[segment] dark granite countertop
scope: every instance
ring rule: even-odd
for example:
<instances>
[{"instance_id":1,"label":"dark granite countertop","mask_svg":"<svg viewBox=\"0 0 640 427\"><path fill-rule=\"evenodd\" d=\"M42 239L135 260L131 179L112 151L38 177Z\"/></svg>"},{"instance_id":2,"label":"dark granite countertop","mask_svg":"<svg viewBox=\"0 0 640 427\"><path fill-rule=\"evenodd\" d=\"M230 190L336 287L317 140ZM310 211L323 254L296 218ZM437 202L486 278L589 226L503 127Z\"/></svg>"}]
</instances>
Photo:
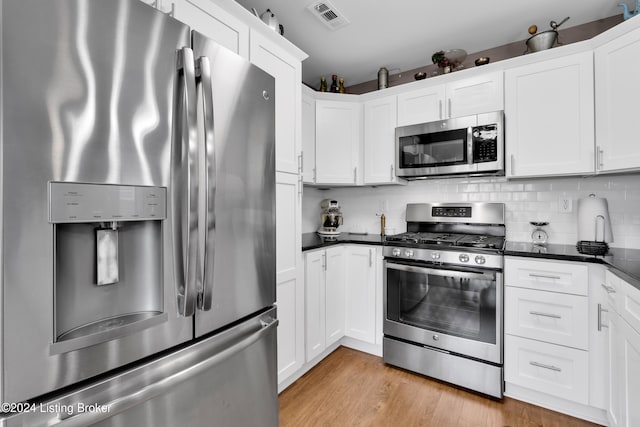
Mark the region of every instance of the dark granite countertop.
<instances>
[{"instance_id":1,"label":"dark granite countertop","mask_svg":"<svg viewBox=\"0 0 640 427\"><path fill-rule=\"evenodd\" d=\"M302 250L304 251L326 247L338 244L343 244L348 243L353 244L382 245L384 241L383 237L377 234L353 234L346 232L341 233L337 236L327 237L321 236L315 232L302 234Z\"/></svg>"},{"instance_id":2,"label":"dark granite countertop","mask_svg":"<svg viewBox=\"0 0 640 427\"><path fill-rule=\"evenodd\" d=\"M543 247L524 242L507 242L504 254L506 256L515 256L566 261L597 263L609 266L612 271L635 287L640 289L640 249L611 248L606 256L585 255L577 251L575 245L548 244ZM384 245L384 237L377 234L353 234L346 232L334 237L325 237L314 232L302 234L302 250L306 251L341 244L353 244Z\"/></svg>"},{"instance_id":3,"label":"dark granite countertop","mask_svg":"<svg viewBox=\"0 0 640 427\"><path fill-rule=\"evenodd\" d=\"M537 246L531 243L515 242L507 242L505 250L505 256L518 256L547 259L584 262L598 263L606 265L612 268L612 271L635 287L640 289L640 249L610 248L609 253L604 256L587 255L579 253L574 245L547 244L543 247Z\"/></svg>"}]
</instances>

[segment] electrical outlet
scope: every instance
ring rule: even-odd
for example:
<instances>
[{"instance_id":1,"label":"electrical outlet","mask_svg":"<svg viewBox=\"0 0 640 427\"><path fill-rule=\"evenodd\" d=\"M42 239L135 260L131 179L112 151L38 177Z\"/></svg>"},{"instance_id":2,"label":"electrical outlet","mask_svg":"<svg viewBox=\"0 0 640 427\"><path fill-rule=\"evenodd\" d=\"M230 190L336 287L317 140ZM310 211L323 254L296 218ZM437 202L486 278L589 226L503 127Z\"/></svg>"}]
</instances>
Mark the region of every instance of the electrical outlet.
<instances>
[{"instance_id":1,"label":"electrical outlet","mask_svg":"<svg viewBox=\"0 0 640 427\"><path fill-rule=\"evenodd\" d=\"M559 212L562 213L571 213L573 210L573 203L572 199L564 196L563 196L559 198Z\"/></svg>"}]
</instances>

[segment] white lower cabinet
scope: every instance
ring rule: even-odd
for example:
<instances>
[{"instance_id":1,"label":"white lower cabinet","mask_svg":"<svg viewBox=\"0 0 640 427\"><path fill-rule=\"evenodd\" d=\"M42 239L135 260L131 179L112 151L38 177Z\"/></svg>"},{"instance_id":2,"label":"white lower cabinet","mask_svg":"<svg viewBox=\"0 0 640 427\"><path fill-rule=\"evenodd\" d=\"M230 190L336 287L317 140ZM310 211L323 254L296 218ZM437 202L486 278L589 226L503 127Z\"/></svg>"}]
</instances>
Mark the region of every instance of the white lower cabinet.
<instances>
[{"instance_id":1,"label":"white lower cabinet","mask_svg":"<svg viewBox=\"0 0 640 427\"><path fill-rule=\"evenodd\" d=\"M304 253L304 277L305 301L304 305L305 363L297 372L295 376L301 375L328 354L339 345L343 345L381 356L382 338L382 250L379 246L358 244L341 244L324 249L310 250Z\"/></svg>"},{"instance_id":2,"label":"white lower cabinet","mask_svg":"<svg viewBox=\"0 0 640 427\"><path fill-rule=\"evenodd\" d=\"M506 256L504 267L505 286L504 343L504 363L505 395L602 424L606 418L606 379L602 372L607 370L603 349L595 349L594 344L606 347L606 337L598 334L598 304L594 305L590 294L596 286L601 287L599 281L591 281L592 271L590 266L584 263ZM604 277L603 270L593 269L593 277Z\"/></svg>"},{"instance_id":3,"label":"white lower cabinet","mask_svg":"<svg viewBox=\"0 0 640 427\"><path fill-rule=\"evenodd\" d=\"M342 246L326 249L325 274L325 345L328 346L336 342L345 335L345 297L346 275L346 248Z\"/></svg>"},{"instance_id":4,"label":"white lower cabinet","mask_svg":"<svg viewBox=\"0 0 640 427\"><path fill-rule=\"evenodd\" d=\"M608 368L609 378L609 397L608 418L610 426L631 427L640 426L640 362L640 330L635 327L634 323L640 313L628 302L635 296L640 295L640 291L612 273L607 272L604 286L609 295L608 316L608 330L609 338L608 342L609 358Z\"/></svg>"},{"instance_id":5,"label":"white lower cabinet","mask_svg":"<svg viewBox=\"0 0 640 427\"><path fill-rule=\"evenodd\" d=\"M337 246L326 249L305 252L305 301L306 363L310 361L319 355L329 346L340 339L344 334L345 283L346 279L345 246Z\"/></svg>"},{"instance_id":6,"label":"white lower cabinet","mask_svg":"<svg viewBox=\"0 0 640 427\"><path fill-rule=\"evenodd\" d=\"M297 175L277 172L276 177L276 205L277 209L276 224L276 300L279 322L277 338L278 356L278 382L282 383L301 368L304 362L304 297L303 268L301 252L301 210L300 183Z\"/></svg>"},{"instance_id":7,"label":"white lower cabinet","mask_svg":"<svg viewBox=\"0 0 640 427\"><path fill-rule=\"evenodd\" d=\"M360 245L347 246L346 310L346 336L372 344L376 344L376 306L383 303L376 300L377 288L380 283L376 279L377 265L380 250L375 247Z\"/></svg>"}]
</instances>

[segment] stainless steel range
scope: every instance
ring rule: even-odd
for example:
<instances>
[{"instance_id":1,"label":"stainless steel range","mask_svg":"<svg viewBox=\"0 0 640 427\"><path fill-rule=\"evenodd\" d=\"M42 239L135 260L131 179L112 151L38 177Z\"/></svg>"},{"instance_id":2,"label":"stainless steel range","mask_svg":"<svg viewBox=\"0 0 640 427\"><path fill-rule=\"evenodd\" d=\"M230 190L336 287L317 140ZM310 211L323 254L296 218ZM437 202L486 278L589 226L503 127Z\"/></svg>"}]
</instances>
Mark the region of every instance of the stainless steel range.
<instances>
[{"instance_id":1,"label":"stainless steel range","mask_svg":"<svg viewBox=\"0 0 640 427\"><path fill-rule=\"evenodd\" d=\"M505 238L504 203L432 203L432 204L407 204L407 233L386 237L384 251L384 326L383 359L387 363L499 398L503 396L503 254Z\"/></svg>"}]
</instances>

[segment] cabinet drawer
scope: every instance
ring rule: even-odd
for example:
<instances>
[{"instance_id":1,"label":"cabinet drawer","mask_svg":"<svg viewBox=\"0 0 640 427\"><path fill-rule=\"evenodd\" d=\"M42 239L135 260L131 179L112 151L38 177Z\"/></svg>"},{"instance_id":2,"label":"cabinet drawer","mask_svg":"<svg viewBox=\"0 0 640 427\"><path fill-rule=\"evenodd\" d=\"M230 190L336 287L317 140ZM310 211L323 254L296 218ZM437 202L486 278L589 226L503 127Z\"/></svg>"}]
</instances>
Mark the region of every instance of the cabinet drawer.
<instances>
[{"instance_id":1,"label":"cabinet drawer","mask_svg":"<svg viewBox=\"0 0 640 427\"><path fill-rule=\"evenodd\" d=\"M513 287L507 286L505 290L505 332L514 335L572 347L587 350L588 346L588 297L571 295Z\"/></svg>"},{"instance_id":2,"label":"cabinet drawer","mask_svg":"<svg viewBox=\"0 0 640 427\"><path fill-rule=\"evenodd\" d=\"M507 335L505 335L505 381L514 384L583 404L588 404L588 352L528 339Z\"/></svg>"},{"instance_id":3,"label":"cabinet drawer","mask_svg":"<svg viewBox=\"0 0 640 427\"><path fill-rule=\"evenodd\" d=\"M505 285L518 287L535 289L579 295L588 295L588 269L586 265L574 263L560 262L548 260L542 261L520 258L505 258Z\"/></svg>"}]
</instances>

